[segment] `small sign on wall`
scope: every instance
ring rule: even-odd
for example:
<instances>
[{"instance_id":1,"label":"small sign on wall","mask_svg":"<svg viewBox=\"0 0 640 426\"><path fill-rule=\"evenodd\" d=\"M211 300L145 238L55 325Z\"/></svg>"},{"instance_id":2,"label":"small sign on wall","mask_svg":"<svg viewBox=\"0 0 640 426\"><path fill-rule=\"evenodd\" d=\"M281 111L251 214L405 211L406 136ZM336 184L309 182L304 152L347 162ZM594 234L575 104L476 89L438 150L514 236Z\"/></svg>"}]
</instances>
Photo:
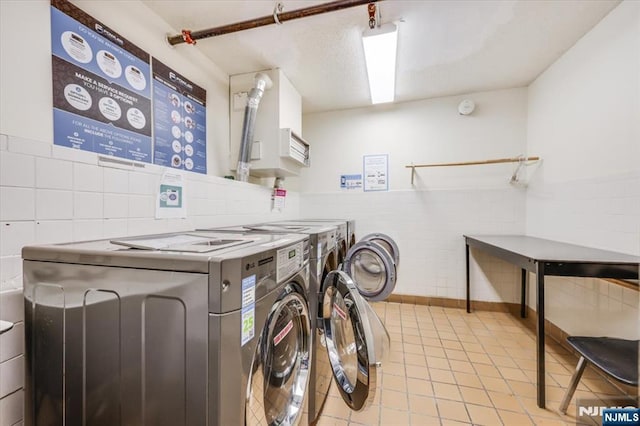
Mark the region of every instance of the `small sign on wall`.
<instances>
[{"instance_id":1,"label":"small sign on wall","mask_svg":"<svg viewBox=\"0 0 640 426\"><path fill-rule=\"evenodd\" d=\"M161 179L156 205L156 218L186 218L186 205L183 176L179 173L170 171L166 171L163 175Z\"/></svg>"},{"instance_id":2,"label":"small sign on wall","mask_svg":"<svg viewBox=\"0 0 640 426\"><path fill-rule=\"evenodd\" d=\"M341 175L340 180L340 188L349 190L354 189L362 189L362 174L350 174L348 175Z\"/></svg>"},{"instance_id":3,"label":"small sign on wall","mask_svg":"<svg viewBox=\"0 0 640 426\"><path fill-rule=\"evenodd\" d=\"M363 158L364 190L365 191L388 191L388 154L382 154L380 155L365 155Z\"/></svg>"}]
</instances>

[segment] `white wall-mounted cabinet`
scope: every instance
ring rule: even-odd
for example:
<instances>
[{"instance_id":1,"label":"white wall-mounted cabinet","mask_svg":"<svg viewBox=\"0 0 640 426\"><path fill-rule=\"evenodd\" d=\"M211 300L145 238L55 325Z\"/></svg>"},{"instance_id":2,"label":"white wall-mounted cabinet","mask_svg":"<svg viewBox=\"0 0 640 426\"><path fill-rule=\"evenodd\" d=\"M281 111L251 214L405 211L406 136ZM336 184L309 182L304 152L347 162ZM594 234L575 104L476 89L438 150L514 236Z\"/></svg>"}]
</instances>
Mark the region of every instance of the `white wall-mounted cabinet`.
<instances>
[{"instance_id":1,"label":"white wall-mounted cabinet","mask_svg":"<svg viewBox=\"0 0 640 426\"><path fill-rule=\"evenodd\" d=\"M252 150L250 175L257 177L285 177L298 175L300 168L309 166L310 145L302 137L302 124L301 97L295 88L280 69L260 71L268 75L273 82L273 86L265 91L257 110ZM235 171L242 137L242 132L247 95L254 86L255 72L230 76L230 165Z\"/></svg>"}]
</instances>

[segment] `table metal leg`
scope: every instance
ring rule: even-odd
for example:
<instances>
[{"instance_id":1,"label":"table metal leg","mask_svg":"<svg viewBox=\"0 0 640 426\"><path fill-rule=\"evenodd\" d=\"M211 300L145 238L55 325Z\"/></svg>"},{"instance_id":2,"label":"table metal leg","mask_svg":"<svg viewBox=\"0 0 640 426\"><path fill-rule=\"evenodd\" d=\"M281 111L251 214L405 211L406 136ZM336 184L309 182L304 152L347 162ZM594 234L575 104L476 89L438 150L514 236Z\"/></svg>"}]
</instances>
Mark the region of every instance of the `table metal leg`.
<instances>
[{"instance_id":1,"label":"table metal leg","mask_svg":"<svg viewBox=\"0 0 640 426\"><path fill-rule=\"evenodd\" d=\"M536 290L537 297L536 302L537 321L536 322L536 339L537 349L536 353L537 371L537 405L541 408L545 408L545 324L544 301L544 276L545 270L543 261L536 264L536 279L537 283Z\"/></svg>"},{"instance_id":2,"label":"table metal leg","mask_svg":"<svg viewBox=\"0 0 640 426\"><path fill-rule=\"evenodd\" d=\"M466 307L467 313L471 313L470 294L470 272L469 263L470 249L468 244L466 244Z\"/></svg>"},{"instance_id":3,"label":"table metal leg","mask_svg":"<svg viewBox=\"0 0 640 426\"><path fill-rule=\"evenodd\" d=\"M527 286L526 287L527 275L527 270L523 269L521 269L521 310L520 314L521 318L527 318L526 300Z\"/></svg>"}]
</instances>

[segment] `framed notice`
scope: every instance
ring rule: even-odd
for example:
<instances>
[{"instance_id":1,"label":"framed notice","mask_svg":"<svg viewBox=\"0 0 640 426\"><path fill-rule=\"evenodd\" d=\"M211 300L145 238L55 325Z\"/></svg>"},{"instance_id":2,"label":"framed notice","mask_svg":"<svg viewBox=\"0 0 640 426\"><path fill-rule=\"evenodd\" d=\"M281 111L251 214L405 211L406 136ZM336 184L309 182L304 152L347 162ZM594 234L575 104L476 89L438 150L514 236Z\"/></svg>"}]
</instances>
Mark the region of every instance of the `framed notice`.
<instances>
[{"instance_id":1,"label":"framed notice","mask_svg":"<svg viewBox=\"0 0 640 426\"><path fill-rule=\"evenodd\" d=\"M152 148L150 55L66 0L51 0L51 28L54 130L54 144L144 162L152 162Z\"/></svg>"},{"instance_id":2,"label":"framed notice","mask_svg":"<svg viewBox=\"0 0 640 426\"><path fill-rule=\"evenodd\" d=\"M206 91L153 57L153 98L154 120L154 164L206 174Z\"/></svg>"},{"instance_id":3,"label":"framed notice","mask_svg":"<svg viewBox=\"0 0 640 426\"><path fill-rule=\"evenodd\" d=\"M363 158L363 175L364 191L388 191L388 154L383 154L381 155L365 155Z\"/></svg>"}]
</instances>

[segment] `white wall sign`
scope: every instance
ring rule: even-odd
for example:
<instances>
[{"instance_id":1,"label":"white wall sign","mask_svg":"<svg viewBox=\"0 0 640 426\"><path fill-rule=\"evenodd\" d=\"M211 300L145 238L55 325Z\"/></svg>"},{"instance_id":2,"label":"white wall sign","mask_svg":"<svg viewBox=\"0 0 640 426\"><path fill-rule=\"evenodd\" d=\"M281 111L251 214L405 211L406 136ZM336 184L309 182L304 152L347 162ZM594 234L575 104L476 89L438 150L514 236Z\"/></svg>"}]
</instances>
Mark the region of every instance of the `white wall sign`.
<instances>
[{"instance_id":1,"label":"white wall sign","mask_svg":"<svg viewBox=\"0 0 640 426\"><path fill-rule=\"evenodd\" d=\"M364 155L363 160L364 191L388 191L388 154L382 154L380 155Z\"/></svg>"},{"instance_id":2,"label":"white wall sign","mask_svg":"<svg viewBox=\"0 0 640 426\"><path fill-rule=\"evenodd\" d=\"M166 171L161 178L156 204L156 218L186 218L186 204L184 186L184 180L182 174L171 171Z\"/></svg>"},{"instance_id":3,"label":"white wall sign","mask_svg":"<svg viewBox=\"0 0 640 426\"><path fill-rule=\"evenodd\" d=\"M362 189L362 174L351 174L349 175L341 175L340 180L340 189Z\"/></svg>"}]
</instances>

